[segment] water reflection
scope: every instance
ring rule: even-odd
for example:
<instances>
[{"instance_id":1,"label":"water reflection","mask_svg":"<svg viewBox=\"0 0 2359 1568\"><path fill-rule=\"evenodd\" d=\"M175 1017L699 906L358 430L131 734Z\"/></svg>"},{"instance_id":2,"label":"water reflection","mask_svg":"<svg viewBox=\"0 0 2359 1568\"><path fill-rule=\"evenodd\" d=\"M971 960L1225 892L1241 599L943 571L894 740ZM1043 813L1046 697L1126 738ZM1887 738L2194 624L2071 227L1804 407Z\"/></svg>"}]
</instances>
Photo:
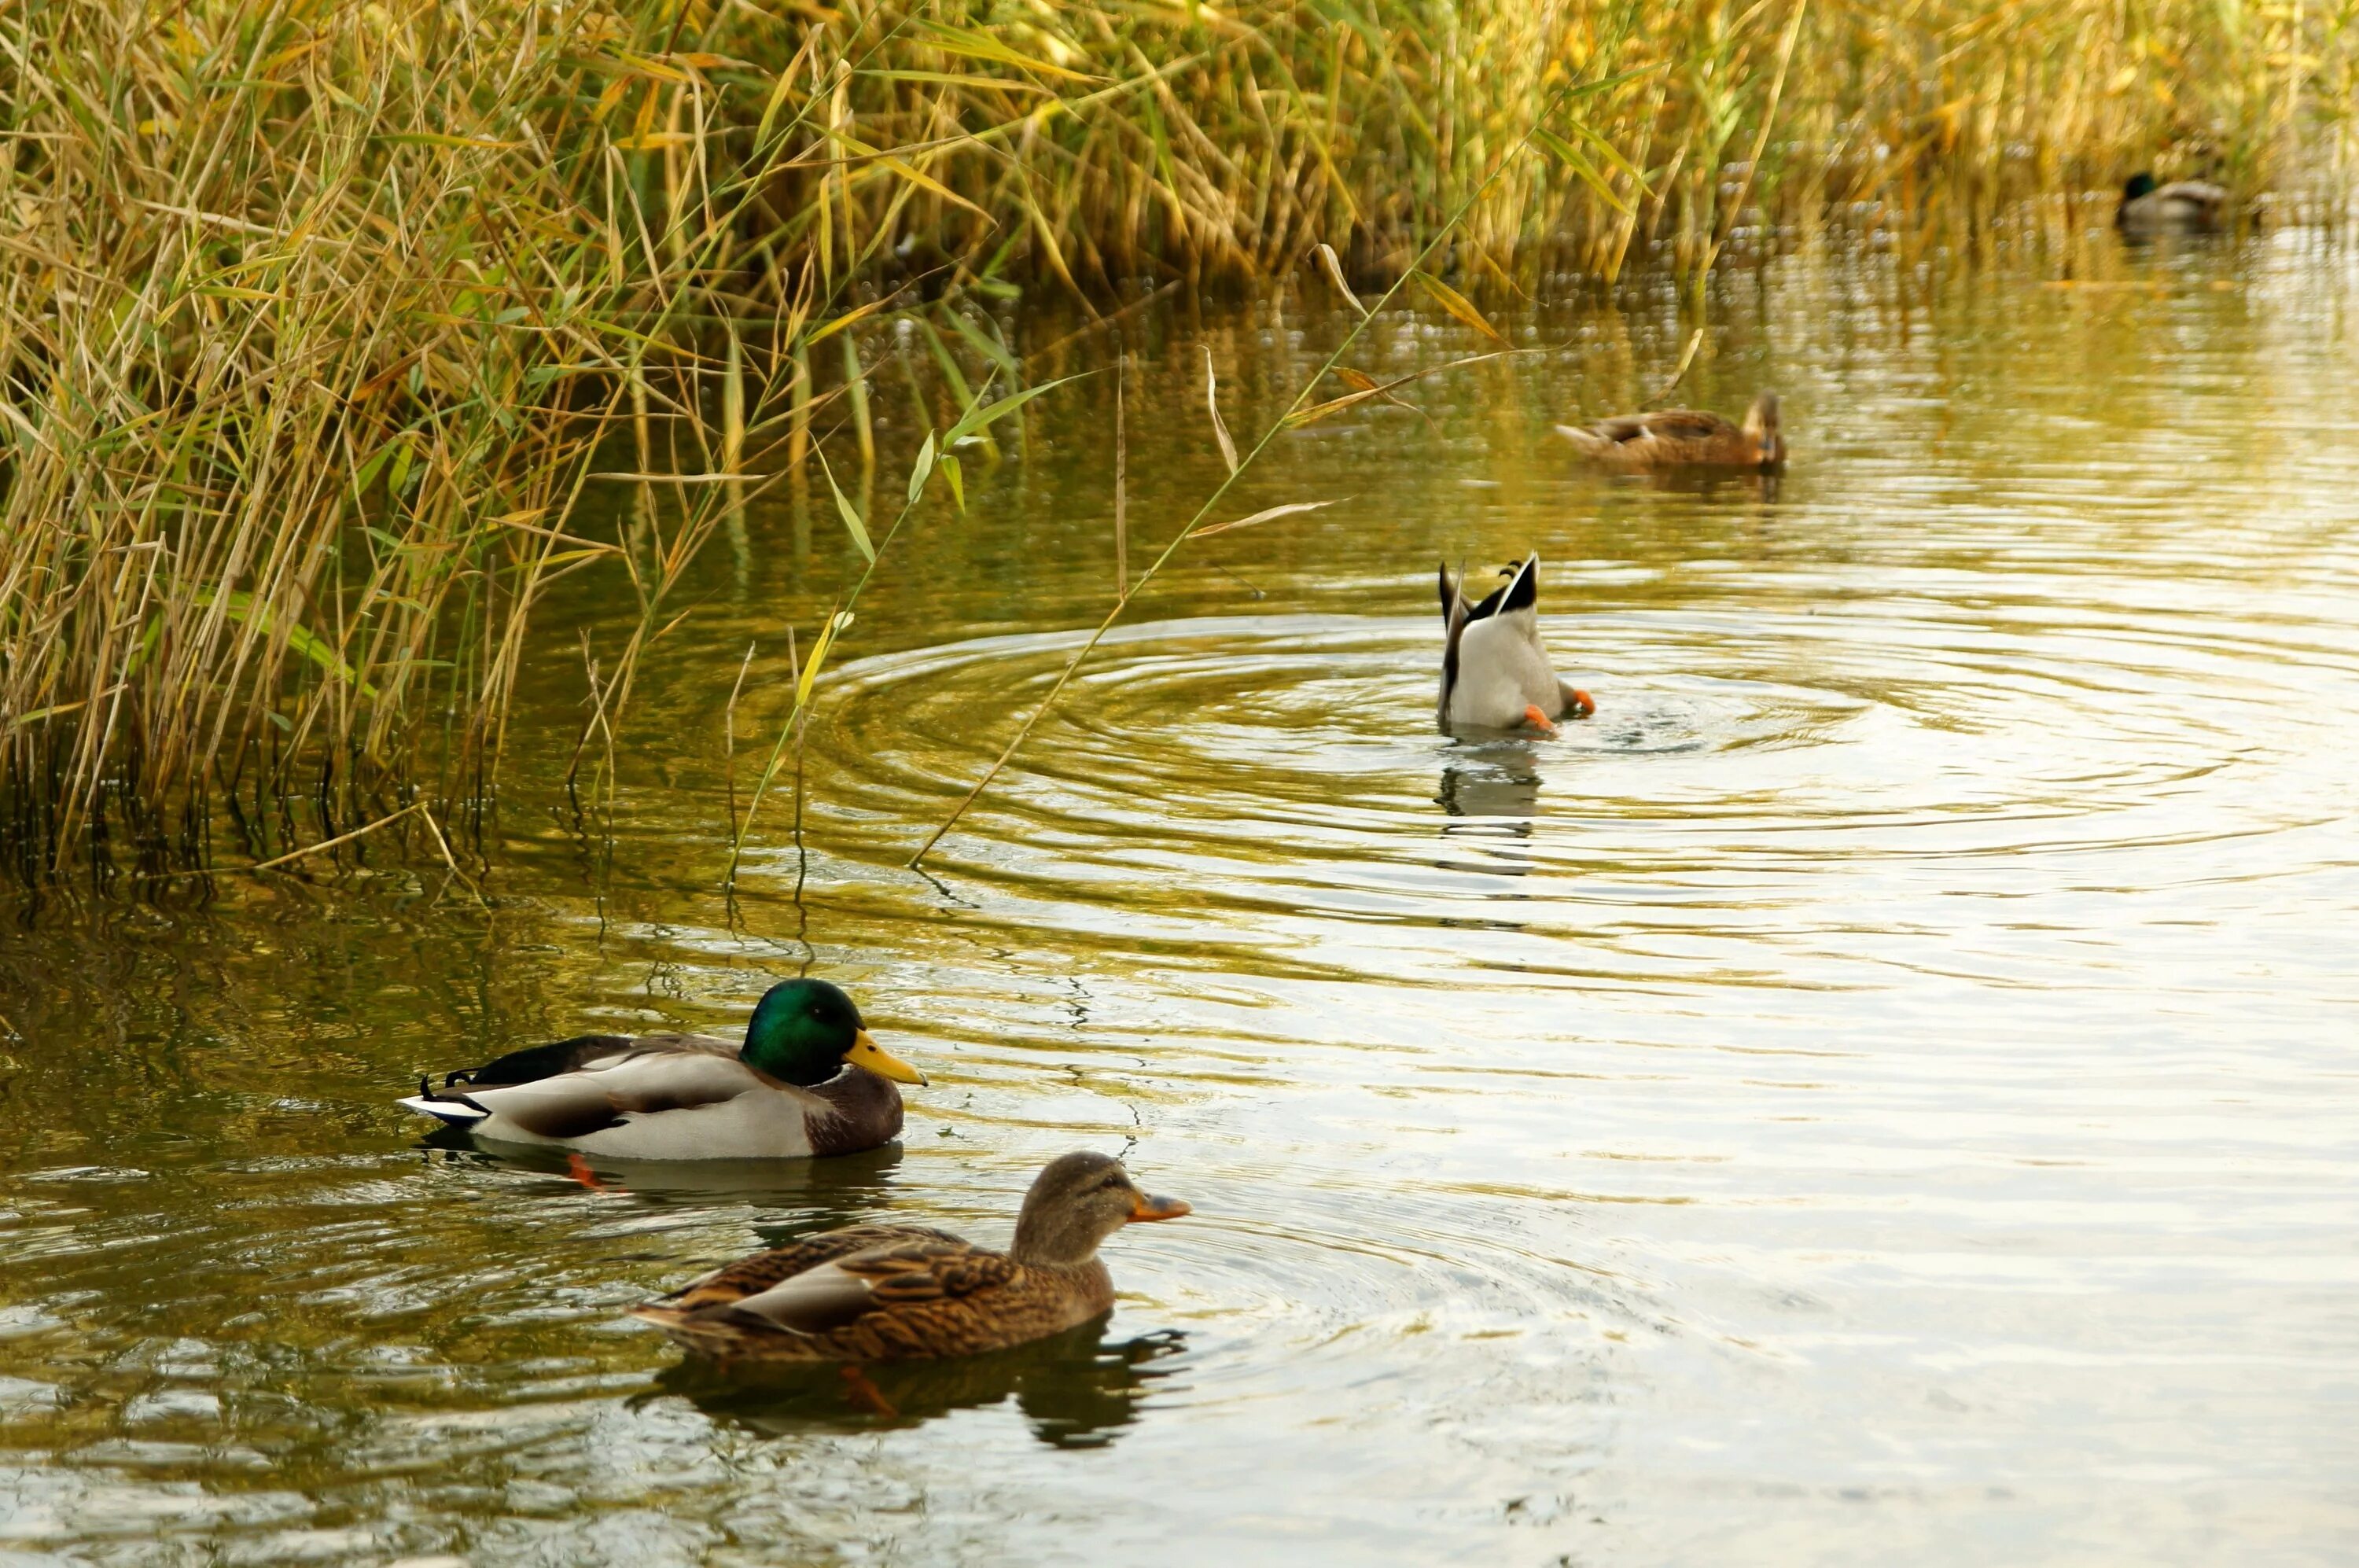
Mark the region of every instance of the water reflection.
<instances>
[{"instance_id":1,"label":"water reflection","mask_svg":"<svg viewBox=\"0 0 2359 1568\"><path fill-rule=\"evenodd\" d=\"M563 1149L475 1140L462 1128L443 1127L424 1135L419 1145L453 1162L544 1175L613 1197L637 1197L658 1204L691 1205L741 1202L794 1205L804 1221L797 1234L857 1223L871 1217L891 1192L903 1151L898 1142L851 1155L822 1159L722 1160L704 1161L654 1161L582 1154Z\"/></svg>"},{"instance_id":2,"label":"water reflection","mask_svg":"<svg viewBox=\"0 0 2359 1568\"><path fill-rule=\"evenodd\" d=\"M1785 471L1733 470L1723 467L1688 465L1624 474L1598 472L1599 481L1619 486L1641 486L1658 493L1688 497L1705 502L1774 504L1777 500Z\"/></svg>"},{"instance_id":3,"label":"water reflection","mask_svg":"<svg viewBox=\"0 0 2359 1568\"><path fill-rule=\"evenodd\" d=\"M913 1428L952 1412L1015 1402L1035 1438L1050 1447L1074 1449L1107 1447L1137 1421L1145 1399L1170 1370L1154 1366L1185 1349L1185 1336L1174 1330L1116 1342L1103 1342L1103 1317L1053 1337L992 1355L947 1360L843 1366L738 1365L723 1369L693 1357L658 1376L658 1391L686 1398L711 1419L776 1439L819 1430L875 1431Z\"/></svg>"},{"instance_id":4,"label":"water reflection","mask_svg":"<svg viewBox=\"0 0 2359 1568\"><path fill-rule=\"evenodd\" d=\"M784 628L815 626L864 564L828 507L754 501L744 557L701 565L692 615L653 647L592 844L561 814L583 691L560 658L524 665L484 912L386 874L334 889L226 877L203 909L62 904L0 929L0 1549L98 1563L375 1562L433 1553L582 1565L794 1562L2065 1562L2102 1533L2117 1556L2173 1563L2254 1539L2289 1561L2349 1555L2359 1176L2348 1031L2359 841L2347 762L2359 699L2359 444L2349 441L2353 254L2296 234L2125 252L2105 233L2064 277L1796 256L1709 301L1713 347L1680 396L1725 408L1769 381L1791 390L1799 448L1779 491L1584 475L1548 429L1566 407L1623 408L1667 377L1695 322L1669 287L1559 290L1500 323L1549 350L1421 384L1434 425L1376 405L1286 435L1231 495L1234 509L1352 497L1182 549L920 878L907 855L990 763L1111 596L1111 433L1088 397L1027 405L1029 454L971 470L967 514L927 511L824 675L808 745L771 797L728 902L728 830L793 699ZM1116 1337L1182 1325L1184 1359L1094 1345L778 1389L702 1384L627 1308L766 1241L894 1215L998 1242L1044 1158L1136 1136L1141 1171L1201 1203L1198 1223L1115 1247ZM908 1100L907 1148L842 1161L643 1171L530 1151L429 1150L387 1089L523 1038L738 1024L782 964L841 975L936 1077ZM1133 323L1132 535L1178 524L1228 472L1203 423L1206 343L1233 430L1274 419L1350 323L1289 306ZM1551 562L1543 635L1601 713L1549 741L1433 735L1433 559L1520 560ZM636 603L596 567L555 585L545 615L617 647ZM1460 351L1440 316L1365 332L1370 372L1418 369ZM915 424L879 398L880 475L906 474ZM1057 1443L1112 1442L1125 1463L1078 1462ZM1071 329L1009 318L1030 346Z\"/></svg>"},{"instance_id":5,"label":"water reflection","mask_svg":"<svg viewBox=\"0 0 2359 1568\"><path fill-rule=\"evenodd\" d=\"M1539 809L1540 779L1530 743L1505 742L1473 747L1458 746L1441 770L1436 800L1451 820L1440 828L1441 837L1482 852L1455 865L1490 875L1521 877L1531 870L1531 856L1527 849Z\"/></svg>"}]
</instances>

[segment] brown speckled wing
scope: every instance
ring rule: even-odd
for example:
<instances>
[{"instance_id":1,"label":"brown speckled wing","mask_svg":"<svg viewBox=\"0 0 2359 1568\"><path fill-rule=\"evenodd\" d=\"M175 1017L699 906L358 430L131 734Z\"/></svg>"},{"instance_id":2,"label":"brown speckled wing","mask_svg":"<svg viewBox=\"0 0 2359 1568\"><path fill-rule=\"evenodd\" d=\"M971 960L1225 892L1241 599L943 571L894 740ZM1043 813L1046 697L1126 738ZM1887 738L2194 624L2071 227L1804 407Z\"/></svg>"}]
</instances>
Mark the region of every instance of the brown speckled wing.
<instances>
[{"instance_id":1,"label":"brown speckled wing","mask_svg":"<svg viewBox=\"0 0 2359 1568\"><path fill-rule=\"evenodd\" d=\"M1661 411L1641 417L1648 433L1659 439L1680 441L1709 441L1735 433L1734 428L1717 415L1694 410L1674 409Z\"/></svg>"},{"instance_id":2,"label":"brown speckled wing","mask_svg":"<svg viewBox=\"0 0 2359 1568\"><path fill-rule=\"evenodd\" d=\"M1020 1299L1026 1271L1006 1257L953 1238L912 1238L836 1258L786 1279L768 1290L743 1299L724 1314L743 1326L822 1341L832 1349L858 1356L908 1354L926 1341L966 1340L989 1330L975 1315L1001 1287Z\"/></svg>"},{"instance_id":3,"label":"brown speckled wing","mask_svg":"<svg viewBox=\"0 0 2359 1568\"><path fill-rule=\"evenodd\" d=\"M722 1359L851 1360L928 1358L983 1353L1055 1334L1103 1313L1113 1304L1112 1284L1102 1261L1076 1267L1024 1268L1006 1257L937 1233L896 1232L891 1242L802 1268L750 1296L737 1293L764 1275L810 1259L820 1248L810 1244L734 1266L667 1301L635 1310L695 1352ZM872 1236L884 1227L864 1227L812 1240L829 1247Z\"/></svg>"},{"instance_id":4,"label":"brown speckled wing","mask_svg":"<svg viewBox=\"0 0 2359 1568\"><path fill-rule=\"evenodd\" d=\"M1613 443L1624 443L1647 435L1648 415L1630 415L1611 418L1598 421L1590 427L1590 432L1595 437Z\"/></svg>"},{"instance_id":5,"label":"brown speckled wing","mask_svg":"<svg viewBox=\"0 0 2359 1568\"><path fill-rule=\"evenodd\" d=\"M916 1241L957 1241L946 1232L918 1226L863 1225L831 1231L807 1237L792 1246L761 1252L725 1266L660 1299L658 1304L684 1312L727 1307L769 1290L788 1279L852 1254Z\"/></svg>"},{"instance_id":6,"label":"brown speckled wing","mask_svg":"<svg viewBox=\"0 0 2359 1568\"><path fill-rule=\"evenodd\" d=\"M841 1259L836 1267L864 1282L878 1307L893 1307L956 1300L1010 1283L1021 1275L1022 1268L1006 1256L953 1238L928 1238L865 1251Z\"/></svg>"}]
</instances>

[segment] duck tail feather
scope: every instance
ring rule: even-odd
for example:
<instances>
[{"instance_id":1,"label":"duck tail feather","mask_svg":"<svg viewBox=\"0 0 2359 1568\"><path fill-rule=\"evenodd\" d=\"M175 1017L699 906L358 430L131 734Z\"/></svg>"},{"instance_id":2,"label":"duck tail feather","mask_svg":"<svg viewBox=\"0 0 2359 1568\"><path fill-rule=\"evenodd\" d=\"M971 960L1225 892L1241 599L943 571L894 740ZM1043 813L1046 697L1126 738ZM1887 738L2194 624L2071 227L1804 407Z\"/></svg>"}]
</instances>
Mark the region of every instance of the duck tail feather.
<instances>
[{"instance_id":1,"label":"duck tail feather","mask_svg":"<svg viewBox=\"0 0 2359 1568\"><path fill-rule=\"evenodd\" d=\"M486 1118L491 1113L484 1107L466 1096L449 1094L434 1090L427 1079L420 1077L419 1094L402 1098L397 1103L406 1107L450 1125L464 1127Z\"/></svg>"},{"instance_id":2,"label":"duck tail feather","mask_svg":"<svg viewBox=\"0 0 2359 1568\"><path fill-rule=\"evenodd\" d=\"M1538 559L1535 551L1521 564L1506 589L1498 614L1508 614L1534 608L1537 602Z\"/></svg>"},{"instance_id":3,"label":"duck tail feather","mask_svg":"<svg viewBox=\"0 0 2359 1568\"><path fill-rule=\"evenodd\" d=\"M1463 593L1464 565L1462 560L1458 580L1452 583L1446 560L1440 568L1440 594L1445 623L1445 642L1437 707L1437 723L1445 732L1449 727L1449 712L1459 672L1461 638L1469 615Z\"/></svg>"}]
</instances>

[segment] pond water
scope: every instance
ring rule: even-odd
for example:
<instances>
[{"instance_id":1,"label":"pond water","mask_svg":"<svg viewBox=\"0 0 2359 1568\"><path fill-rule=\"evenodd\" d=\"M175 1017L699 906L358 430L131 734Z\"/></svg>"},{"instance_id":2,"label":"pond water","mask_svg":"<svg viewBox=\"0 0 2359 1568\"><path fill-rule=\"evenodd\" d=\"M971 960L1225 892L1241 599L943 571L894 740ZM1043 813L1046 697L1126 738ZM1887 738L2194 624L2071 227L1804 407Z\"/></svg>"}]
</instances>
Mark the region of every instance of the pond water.
<instances>
[{"instance_id":1,"label":"pond water","mask_svg":"<svg viewBox=\"0 0 2359 1568\"><path fill-rule=\"evenodd\" d=\"M1659 279L1498 313L1525 355L1451 372L1279 440L1223 511L1332 499L1334 506L1190 544L1147 588L997 788L917 873L902 863L1003 744L1114 593L1112 387L1103 376L1039 399L996 468L972 453L969 515L929 502L861 605L810 735L799 853L783 799L765 807L735 902L726 901L726 702L750 640L736 791L788 706L787 627L806 638L858 566L825 501L777 492L713 549L625 714L611 812L577 811L559 785L582 716L577 626L613 649L632 612L618 578L576 577L548 607L490 849L489 910L435 875L224 881L210 901L48 898L0 940L0 1563L2331 1563L2359 1538L2359 407L2353 256L2294 234L1915 271L1885 257L1802 255L1722 280L1682 397L1728 410L1774 386L1795 454L1782 485L1663 485L1583 473L1550 424L1625 408L1669 376L1694 324ZM829 1377L734 1384L697 1373L624 1308L758 1244L886 1214L1003 1240L1030 1172L1069 1147L1107 1149L1197 1212L1110 1244L1120 1303L1105 1331L1016 1356L878 1377L882 1405ZM809 969L849 986L888 1047L928 1070L900 1148L817 1166L651 1169L586 1189L561 1168L434 1145L392 1100L424 1073L587 1027L734 1026L767 983ZM1123 320L1133 573L1221 473L1201 397L1209 347L1232 430L1258 432L1348 324L1315 295L1199 315L1166 299ZM1554 741L1454 741L1433 731L1436 559L1495 565L1538 550L1547 640L1600 711ZM1444 315L1383 318L1353 361L1394 375L1484 346ZM910 383L879 374L883 496L907 470ZM1037 375L1104 365L1104 331L1042 355ZM1009 323L1027 350L1074 330L1048 312Z\"/></svg>"}]
</instances>

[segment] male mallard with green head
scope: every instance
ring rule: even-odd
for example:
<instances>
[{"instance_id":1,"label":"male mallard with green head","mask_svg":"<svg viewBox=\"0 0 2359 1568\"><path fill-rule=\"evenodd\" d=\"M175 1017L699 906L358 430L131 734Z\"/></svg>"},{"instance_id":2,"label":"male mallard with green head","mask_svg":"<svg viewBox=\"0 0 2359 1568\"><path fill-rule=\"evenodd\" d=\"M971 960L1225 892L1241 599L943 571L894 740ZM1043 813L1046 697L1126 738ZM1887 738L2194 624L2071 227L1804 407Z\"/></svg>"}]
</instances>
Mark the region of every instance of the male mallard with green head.
<instances>
[{"instance_id":1,"label":"male mallard with green head","mask_svg":"<svg viewBox=\"0 0 2359 1568\"><path fill-rule=\"evenodd\" d=\"M1610 418L1584 427L1560 425L1555 429L1599 464L1623 473L1705 467L1771 470L1782 466L1788 454L1779 426L1779 403L1775 393L1764 392L1756 397L1740 426L1709 411L1669 409Z\"/></svg>"},{"instance_id":2,"label":"male mallard with green head","mask_svg":"<svg viewBox=\"0 0 2359 1568\"><path fill-rule=\"evenodd\" d=\"M904 1114L896 1082L923 1085L924 1075L876 1046L850 996L829 982L805 978L775 985L761 997L741 1044L704 1035L583 1036L512 1051L480 1068L447 1074L440 1091L427 1086L401 1104L488 1139L565 1147L611 1158L663 1160L782 1158L853 1153L880 1147L899 1136Z\"/></svg>"},{"instance_id":3,"label":"male mallard with green head","mask_svg":"<svg viewBox=\"0 0 2359 1568\"><path fill-rule=\"evenodd\" d=\"M2159 185L2151 172L2141 171L2126 180L2115 220L2117 226L2131 235L2207 232L2220 228L2226 213L2229 192L2219 185L2201 180L2180 180Z\"/></svg>"},{"instance_id":4,"label":"male mallard with green head","mask_svg":"<svg viewBox=\"0 0 2359 1568\"><path fill-rule=\"evenodd\" d=\"M1502 569L1510 580L1469 608L1462 583L1452 583L1446 561L1440 568L1438 583L1446 635L1436 719L1445 733L1462 726L1508 729L1525 725L1554 735L1554 721L1568 714L1584 718L1593 714L1596 706L1588 693L1558 679L1536 624L1538 560L1535 553L1520 565Z\"/></svg>"},{"instance_id":5,"label":"male mallard with green head","mask_svg":"<svg viewBox=\"0 0 2359 1568\"><path fill-rule=\"evenodd\" d=\"M722 1360L852 1361L935 1358L1001 1350L1071 1329L1110 1311L1114 1291L1098 1247L1126 1223L1175 1218L1191 1211L1183 1200L1147 1195L1112 1157L1081 1150L1052 1160L1030 1185L1006 1252L993 1251L939 1230L919 1226L864 1225L823 1233L725 1267L635 1311L690 1350Z\"/></svg>"}]
</instances>

